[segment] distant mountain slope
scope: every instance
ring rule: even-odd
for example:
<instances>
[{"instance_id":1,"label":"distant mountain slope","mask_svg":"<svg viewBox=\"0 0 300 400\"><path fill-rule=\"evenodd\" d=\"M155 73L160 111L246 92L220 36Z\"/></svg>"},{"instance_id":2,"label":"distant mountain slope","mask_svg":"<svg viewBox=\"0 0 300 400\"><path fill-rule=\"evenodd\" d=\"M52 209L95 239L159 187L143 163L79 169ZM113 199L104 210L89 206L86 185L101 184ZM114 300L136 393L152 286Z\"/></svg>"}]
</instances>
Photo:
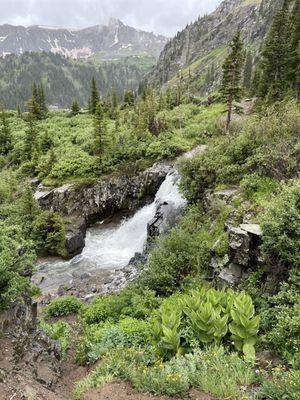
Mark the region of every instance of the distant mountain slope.
<instances>
[{"instance_id":1,"label":"distant mountain slope","mask_svg":"<svg viewBox=\"0 0 300 400\"><path fill-rule=\"evenodd\" d=\"M138 30L131 27L127 26L117 19L111 19L107 26L96 26L78 30L67 29L36 26L32 26L27 28L20 26L4 25L0 26L0 56L4 56L8 54L21 54L25 52L40 52L42 51L55 53L76 59L83 58L87 58L97 53L101 52L104 59L112 59L129 56L138 55L145 55L158 57L167 40L164 36Z\"/></svg>"},{"instance_id":2,"label":"distant mountain slope","mask_svg":"<svg viewBox=\"0 0 300 400\"><path fill-rule=\"evenodd\" d=\"M126 89L137 89L140 82L146 73L148 73L155 63L155 57L139 56L129 57L114 61L98 63L94 61L81 61L68 59L57 54L47 53L25 53L20 56L12 55L0 60L0 102L8 108L15 108L19 105L24 108L27 100L31 95L32 86L33 82L43 82L45 87L46 93L47 103L60 108L64 108L69 107L73 98L77 98L82 106L87 105L90 92L90 83L93 76L95 76L102 95L104 95L114 87L121 96Z\"/></svg>"},{"instance_id":3,"label":"distant mountain slope","mask_svg":"<svg viewBox=\"0 0 300 400\"><path fill-rule=\"evenodd\" d=\"M171 84L177 84L180 79L184 81L189 81L190 89L198 91L203 95L208 85L206 77L213 64L217 80L220 76L220 67L225 56L228 43L232 39L234 32L240 29L247 45L253 49L257 49L265 35L270 25L275 10L282 4L283 0L224 0L214 12L200 18L195 22L189 25L182 31L177 34L174 39L168 42L161 54L156 66L149 76L149 81L158 86L164 85L167 81Z\"/></svg>"}]
</instances>

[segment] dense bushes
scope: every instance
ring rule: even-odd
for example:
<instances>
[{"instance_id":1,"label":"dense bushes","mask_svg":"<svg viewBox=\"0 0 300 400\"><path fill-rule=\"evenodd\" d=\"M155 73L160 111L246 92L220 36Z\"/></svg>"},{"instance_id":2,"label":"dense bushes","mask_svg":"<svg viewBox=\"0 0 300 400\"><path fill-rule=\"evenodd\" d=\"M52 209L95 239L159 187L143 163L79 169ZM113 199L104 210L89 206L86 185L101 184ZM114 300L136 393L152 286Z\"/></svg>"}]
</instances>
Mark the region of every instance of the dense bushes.
<instances>
[{"instance_id":1,"label":"dense bushes","mask_svg":"<svg viewBox=\"0 0 300 400\"><path fill-rule=\"evenodd\" d=\"M229 209L220 204L216 204L215 215L215 221L210 231L209 230L212 220L208 214L203 212L203 209L199 206L191 207L183 218L179 222L177 227L166 237L161 239L158 247L153 250L148 263L141 275L139 281L140 285L154 291L159 295L169 295L175 291L191 277L206 277L209 273L210 250L214 243L223 233L224 222L228 215Z\"/></svg>"},{"instance_id":2,"label":"dense bushes","mask_svg":"<svg viewBox=\"0 0 300 400\"><path fill-rule=\"evenodd\" d=\"M257 339L257 335L259 322L259 317L254 315L254 309L251 298L244 293L237 294L230 290L226 291L219 291L212 289L203 287L190 293L166 300L158 311L152 323L152 333L155 346L160 355L164 358L169 358L175 355L185 352L192 347L212 343L220 344L224 340L228 342L232 340L237 350L242 351L247 358L253 360L255 355L254 346Z\"/></svg>"},{"instance_id":3,"label":"dense bushes","mask_svg":"<svg viewBox=\"0 0 300 400\"><path fill-rule=\"evenodd\" d=\"M136 288L130 289L124 289L121 293L107 296L100 296L96 298L86 310L84 310L82 317L87 324L95 324L109 320L112 321L117 321L121 318L127 316L139 319L142 319L150 315L153 309L159 307L160 303L160 299L156 297L154 292Z\"/></svg>"},{"instance_id":4,"label":"dense bushes","mask_svg":"<svg viewBox=\"0 0 300 400\"><path fill-rule=\"evenodd\" d=\"M122 348L134 348L147 347L150 339L150 327L148 321L128 317L120 320L118 323L113 323L109 321L96 325L89 325L85 327L84 333L79 342L77 347L76 358L77 363L84 365L89 363L93 363L113 349Z\"/></svg>"},{"instance_id":5,"label":"dense bushes","mask_svg":"<svg viewBox=\"0 0 300 400\"><path fill-rule=\"evenodd\" d=\"M299 166L299 136L300 114L297 102L290 102L269 109L264 116L253 116L245 124L241 131L233 135L220 138L204 153L182 163L181 170L183 175L182 184L184 192L188 199L196 201L202 198L204 191L208 188L214 187L218 184L238 184L246 175L255 173L262 176L279 180L295 177Z\"/></svg>"},{"instance_id":6,"label":"dense bushes","mask_svg":"<svg viewBox=\"0 0 300 400\"><path fill-rule=\"evenodd\" d=\"M15 302L22 301L24 293L28 292L30 289L30 281L28 277L33 268L33 263L35 256L32 242L25 240L22 234L22 230L17 226L11 226L0 220L0 311L8 307L11 302Z\"/></svg>"},{"instance_id":7,"label":"dense bushes","mask_svg":"<svg viewBox=\"0 0 300 400\"><path fill-rule=\"evenodd\" d=\"M300 181L296 181L283 188L282 192L270 204L262 219L263 239L263 250L273 265L282 265L286 267L300 267Z\"/></svg>"},{"instance_id":8,"label":"dense bushes","mask_svg":"<svg viewBox=\"0 0 300 400\"><path fill-rule=\"evenodd\" d=\"M45 317L45 318L56 317L66 316L71 314L75 314L79 312L82 308L83 304L79 299L73 296L63 296L65 297L61 297L54 300L47 306L43 309L43 313Z\"/></svg>"},{"instance_id":9,"label":"dense bushes","mask_svg":"<svg viewBox=\"0 0 300 400\"><path fill-rule=\"evenodd\" d=\"M32 237L35 241L37 245L38 253L46 255L57 255L66 256L66 244L65 229L63 221L59 214L52 211L44 211L39 214L34 222L32 229Z\"/></svg>"},{"instance_id":10,"label":"dense bushes","mask_svg":"<svg viewBox=\"0 0 300 400\"><path fill-rule=\"evenodd\" d=\"M146 391L158 395L164 395L185 397L190 387L194 386L207 393L223 398L241 399L244 391L255 379L251 365L246 363L235 354L226 352L222 347L212 347L202 351L198 350L193 353L175 358L164 364L148 351L138 351L133 349L112 351L106 356L93 372L78 384L76 390L76 398L80 399L83 393L90 388L96 387L117 377L131 381L133 387L140 391Z\"/></svg>"},{"instance_id":11,"label":"dense bushes","mask_svg":"<svg viewBox=\"0 0 300 400\"><path fill-rule=\"evenodd\" d=\"M261 326L262 342L266 347L271 349L281 356L286 362L298 369L300 368L300 270L292 270L288 281L281 284L280 290L274 296L269 296L262 301L260 313L261 313Z\"/></svg>"}]
</instances>

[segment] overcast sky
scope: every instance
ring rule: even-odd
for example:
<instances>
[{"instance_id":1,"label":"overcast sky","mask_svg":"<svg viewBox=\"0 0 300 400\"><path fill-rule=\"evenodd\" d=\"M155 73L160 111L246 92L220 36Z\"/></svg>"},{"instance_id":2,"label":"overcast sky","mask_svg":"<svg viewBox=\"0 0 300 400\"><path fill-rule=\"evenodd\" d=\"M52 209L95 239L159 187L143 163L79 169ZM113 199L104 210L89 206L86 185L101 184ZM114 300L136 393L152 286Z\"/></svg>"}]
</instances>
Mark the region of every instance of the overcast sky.
<instances>
[{"instance_id":1,"label":"overcast sky","mask_svg":"<svg viewBox=\"0 0 300 400\"><path fill-rule=\"evenodd\" d=\"M193 21L200 15L214 10L221 0L0 0L0 24L8 23L15 25L45 25L65 27L85 27L94 25L107 23L110 17L116 17L131 26L153 32L160 33L170 36L174 35L178 31L185 27L186 23Z\"/></svg>"}]
</instances>

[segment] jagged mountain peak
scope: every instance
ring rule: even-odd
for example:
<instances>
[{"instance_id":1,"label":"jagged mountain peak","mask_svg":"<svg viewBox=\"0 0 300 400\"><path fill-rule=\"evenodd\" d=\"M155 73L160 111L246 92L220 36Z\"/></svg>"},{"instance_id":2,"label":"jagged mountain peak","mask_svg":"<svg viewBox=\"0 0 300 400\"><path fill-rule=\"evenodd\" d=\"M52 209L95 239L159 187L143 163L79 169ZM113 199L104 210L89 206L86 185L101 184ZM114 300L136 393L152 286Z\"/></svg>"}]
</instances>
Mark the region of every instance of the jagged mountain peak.
<instances>
[{"instance_id":1,"label":"jagged mountain peak","mask_svg":"<svg viewBox=\"0 0 300 400\"><path fill-rule=\"evenodd\" d=\"M107 25L100 25L79 29L36 25L28 27L8 25L7 24L0 26L0 56L5 56L9 54L15 54L19 55L25 52L39 52L43 51L57 53L67 57L78 59L81 58L87 58L97 53L101 53L103 59L115 59L127 56L145 55L158 57L167 40L164 36L142 31L126 25L117 18L111 18Z\"/></svg>"}]
</instances>

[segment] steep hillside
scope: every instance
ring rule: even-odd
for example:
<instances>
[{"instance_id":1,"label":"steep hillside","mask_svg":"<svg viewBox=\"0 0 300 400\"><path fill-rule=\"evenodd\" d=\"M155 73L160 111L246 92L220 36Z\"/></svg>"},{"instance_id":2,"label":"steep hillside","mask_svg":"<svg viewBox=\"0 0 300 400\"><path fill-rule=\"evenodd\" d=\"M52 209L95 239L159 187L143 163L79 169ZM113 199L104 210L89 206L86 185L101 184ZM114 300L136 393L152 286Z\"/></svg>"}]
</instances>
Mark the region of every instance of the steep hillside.
<instances>
[{"instance_id":1,"label":"steep hillside","mask_svg":"<svg viewBox=\"0 0 300 400\"><path fill-rule=\"evenodd\" d=\"M0 26L0 56L4 56L10 54L22 54L27 51L32 52L39 52L44 51L59 54L76 59L89 57L96 53L102 53L103 59L112 59L135 55L146 55L158 57L159 54L167 40L164 36L157 36L152 33L141 31L125 25L119 20L112 18L107 26L95 26L79 30L36 26L29 27L5 25Z\"/></svg>"},{"instance_id":2,"label":"steep hillside","mask_svg":"<svg viewBox=\"0 0 300 400\"><path fill-rule=\"evenodd\" d=\"M162 85L169 81L174 84L179 82L179 76L182 81L187 81L192 89L200 90L201 95L209 88L210 81L207 77L208 72L214 63L214 73L219 76L220 65L226 53L226 47L236 30L240 29L244 39L248 46L257 48L263 39L272 19L274 12L282 2L282 0L224 0L216 10L209 15L205 15L186 27L183 31L179 32L176 37L167 43L159 58L157 65L149 76L149 81L157 85Z\"/></svg>"},{"instance_id":3,"label":"steep hillside","mask_svg":"<svg viewBox=\"0 0 300 400\"><path fill-rule=\"evenodd\" d=\"M104 95L113 88L122 96L125 89L131 89L136 90L140 81L143 77L153 66L155 62L155 57L139 56L127 57L120 60L99 63L94 60L88 61L73 60L65 58L57 54L45 53L25 53L20 56L13 55L0 59L0 103L4 104L7 108L16 108L19 104L23 109L31 93L33 82L37 82L41 81L45 84L47 103L60 108L68 108L73 98L77 98L82 106L86 106L90 91L90 83L93 76L95 76L102 95Z\"/></svg>"}]
</instances>

